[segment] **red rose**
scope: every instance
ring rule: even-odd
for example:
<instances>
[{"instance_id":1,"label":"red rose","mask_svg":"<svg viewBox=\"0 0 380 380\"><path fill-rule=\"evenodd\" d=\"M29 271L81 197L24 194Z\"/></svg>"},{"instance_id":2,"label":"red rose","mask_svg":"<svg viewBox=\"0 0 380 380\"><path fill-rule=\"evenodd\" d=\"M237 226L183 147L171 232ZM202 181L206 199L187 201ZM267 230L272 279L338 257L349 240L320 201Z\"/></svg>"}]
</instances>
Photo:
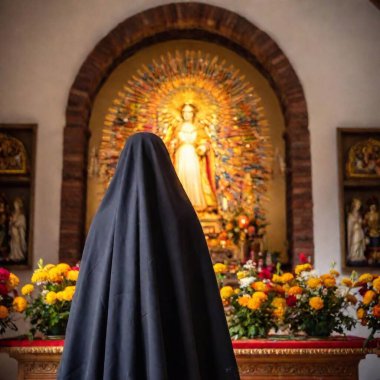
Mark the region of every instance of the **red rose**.
<instances>
[{"instance_id":1,"label":"red rose","mask_svg":"<svg viewBox=\"0 0 380 380\"><path fill-rule=\"evenodd\" d=\"M366 293L368 289L367 284L366 284L360 288L359 292L361 296L364 296L365 292Z\"/></svg>"},{"instance_id":2,"label":"red rose","mask_svg":"<svg viewBox=\"0 0 380 380\"><path fill-rule=\"evenodd\" d=\"M260 279L270 279L272 277L271 272L269 269L265 268L263 269L262 269L260 273L258 275Z\"/></svg>"},{"instance_id":3,"label":"red rose","mask_svg":"<svg viewBox=\"0 0 380 380\"><path fill-rule=\"evenodd\" d=\"M9 279L10 273L9 271L4 268L0 268L0 281L7 281Z\"/></svg>"},{"instance_id":4,"label":"red rose","mask_svg":"<svg viewBox=\"0 0 380 380\"><path fill-rule=\"evenodd\" d=\"M300 253L299 256L299 260L301 264L303 264L308 263L308 259L306 255L304 254L306 253Z\"/></svg>"},{"instance_id":5,"label":"red rose","mask_svg":"<svg viewBox=\"0 0 380 380\"><path fill-rule=\"evenodd\" d=\"M1 284L0 282L0 295L4 296L8 294L8 290L5 284Z\"/></svg>"},{"instance_id":6,"label":"red rose","mask_svg":"<svg viewBox=\"0 0 380 380\"><path fill-rule=\"evenodd\" d=\"M286 298L286 304L291 307L296 305L295 304L297 303L297 299L296 296L292 295L291 295Z\"/></svg>"}]
</instances>

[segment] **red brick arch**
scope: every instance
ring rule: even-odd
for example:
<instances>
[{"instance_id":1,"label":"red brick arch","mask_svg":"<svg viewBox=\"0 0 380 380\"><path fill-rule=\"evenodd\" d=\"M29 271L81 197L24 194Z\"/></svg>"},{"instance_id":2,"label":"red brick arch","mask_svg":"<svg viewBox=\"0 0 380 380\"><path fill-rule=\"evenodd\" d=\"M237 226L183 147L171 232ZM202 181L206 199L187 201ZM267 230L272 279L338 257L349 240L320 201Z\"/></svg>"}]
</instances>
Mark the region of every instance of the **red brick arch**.
<instances>
[{"instance_id":1,"label":"red brick arch","mask_svg":"<svg viewBox=\"0 0 380 380\"><path fill-rule=\"evenodd\" d=\"M287 234L289 245L289 252L294 256L303 251L314 256L310 143L307 108L304 93L300 82L288 59L273 39L246 19L228 10L203 3L178 3L165 5L150 9L129 18L122 22L98 43L82 65L70 90L66 113L66 125L64 131L64 148L61 203L60 245L60 260L74 260L80 258L83 247L86 205L87 155L89 132L89 121L94 100L101 86L118 64L143 47L162 41L188 38L213 42L222 44L241 55L263 73L275 91L281 104L286 126L285 134L287 173Z\"/></svg>"}]
</instances>

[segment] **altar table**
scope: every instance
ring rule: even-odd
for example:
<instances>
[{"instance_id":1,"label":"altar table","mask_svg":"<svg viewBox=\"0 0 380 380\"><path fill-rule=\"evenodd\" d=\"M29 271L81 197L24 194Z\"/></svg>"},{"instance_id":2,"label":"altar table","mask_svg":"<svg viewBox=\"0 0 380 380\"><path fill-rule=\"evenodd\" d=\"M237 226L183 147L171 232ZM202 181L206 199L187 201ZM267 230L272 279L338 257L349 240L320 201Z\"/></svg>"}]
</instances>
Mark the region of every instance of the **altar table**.
<instances>
[{"instance_id":1,"label":"altar table","mask_svg":"<svg viewBox=\"0 0 380 380\"><path fill-rule=\"evenodd\" d=\"M331 380L336 379L358 379L358 363L369 353L375 353L379 355L380 342L378 340L372 341L368 348L363 348L364 339L356 337L340 337L321 340L282 340L271 339L234 341L233 345L239 368L241 380L266 379L288 379L294 380L309 379L314 380L327 379ZM0 352L6 352L18 361L18 380L51 380L55 379L63 348L64 340L0 340Z\"/></svg>"}]
</instances>

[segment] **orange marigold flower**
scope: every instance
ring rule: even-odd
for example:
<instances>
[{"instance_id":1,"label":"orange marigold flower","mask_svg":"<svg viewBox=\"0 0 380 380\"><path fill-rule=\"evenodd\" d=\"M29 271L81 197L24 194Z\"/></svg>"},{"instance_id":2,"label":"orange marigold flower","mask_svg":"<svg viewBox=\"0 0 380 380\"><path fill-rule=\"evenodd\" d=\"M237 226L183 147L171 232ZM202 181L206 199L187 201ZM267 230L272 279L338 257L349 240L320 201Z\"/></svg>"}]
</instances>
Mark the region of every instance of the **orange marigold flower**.
<instances>
[{"instance_id":1,"label":"orange marigold flower","mask_svg":"<svg viewBox=\"0 0 380 380\"><path fill-rule=\"evenodd\" d=\"M320 297L316 296L317 297L311 297L309 301L309 304L313 309L318 310L322 309L324 307L324 303L322 299Z\"/></svg>"},{"instance_id":2,"label":"orange marigold flower","mask_svg":"<svg viewBox=\"0 0 380 380\"><path fill-rule=\"evenodd\" d=\"M251 284L251 286L255 291L259 291L264 292L268 290L267 285L264 283L260 281L261 282L255 282Z\"/></svg>"},{"instance_id":3,"label":"orange marigold flower","mask_svg":"<svg viewBox=\"0 0 380 380\"><path fill-rule=\"evenodd\" d=\"M334 276L334 277L338 277L340 274L337 270L333 269L331 269L330 272L330 274Z\"/></svg>"},{"instance_id":4,"label":"orange marigold flower","mask_svg":"<svg viewBox=\"0 0 380 380\"><path fill-rule=\"evenodd\" d=\"M326 287L332 287L336 286L336 282L335 278L325 278L323 282Z\"/></svg>"},{"instance_id":5,"label":"orange marigold flower","mask_svg":"<svg viewBox=\"0 0 380 380\"><path fill-rule=\"evenodd\" d=\"M263 302L267 300L268 298L267 294L265 294L265 293L261 291L258 291L252 294L252 298L254 298L260 301L261 302Z\"/></svg>"},{"instance_id":6,"label":"orange marigold flower","mask_svg":"<svg viewBox=\"0 0 380 380\"><path fill-rule=\"evenodd\" d=\"M359 277L357 282L360 283L367 283L372 281L373 279L373 275L369 274L370 273L366 273L364 274L363 274Z\"/></svg>"},{"instance_id":7,"label":"orange marigold flower","mask_svg":"<svg viewBox=\"0 0 380 380\"><path fill-rule=\"evenodd\" d=\"M0 305L0 319L6 319L9 315L9 313L8 308L2 305Z\"/></svg>"},{"instance_id":8,"label":"orange marigold flower","mask_svg":"<svg viewBox=\"0 0 380 380\"><path fill-rule=\"evenodd\" d=\"M13 290L19 283L20 281L18 277L14 274L12 273L11 272L7 281L6 286L9 291Z\"/></svg>"},{"instance_id":9,"label":"orange marigold flower","mask_svg":"<svg viewBox=\"0 0 380 380\"><path fill-rule=\"evenodd\" d=\"M323 274L319 277L322 279L323 282L325 279L334 279L334 276L332 274L328 273L327 274Z\"/></svg>"},{"instance_id":10,"label":"orange marigold flower","mask_svg":"<svg viewBox=\"0 0 380 380\"><path fill-rule=\"evenodd\" d=\"M295 272L297 275L304 271L310 271L312 268L311 264L307 263L305 264L300 264L295 267Z\"/></svg>"},{"instance_id":11,"label":"orange marigold flower","mask_svg":"<svg viewBox=\"0 0 380 380\"><path fill-rule=\"evenodd\" d=\"M285 308L286 304L286 300L284 298L280 297L275 297L272 302L271 304L276 308Z\"/></svg>"},{"instance_id":12,"label":"orange marigold flower","mask_svg":"<svg viewBox=\"0 0 380 380\"><path fill-rule=\"evenodd\" d=\"M299 286L294 286L292 287L288 290L288 294L291 295L296 295L301 294L303 293L303 289Z\"/></svg>"},{"instance_id":13,"label":"orange marigold flower","mask_svg":"<svg viewBox=\"0 0 380 380\"><path fill-rule=\"evenodd\" d=\"M259 298L250 298L248 301L247 307L252 310L256 310L259 309L262 303Z\"/></svg>"},{"instance_id":14,"label":"orange marigold flower","mask_svg":"<svg viewBox=\"0 0 380 380\"><path fill-rule=\"evenodd\" d=\"M56 267L54 267L48 271L48 280L52 282L62 282L63 280L62 272Z\"/></svg>"},{"instance_id":15,"label":"orange marigold flower","mask_svg":"<svg viewBox=\"0 0 380 380\"><path fill-rule=\"evenodd\" d=\"M373 282L373 287L376 291L380 293L380 277L376 278Z\"/></svg>"},{"instance_id":16,"label":"orange marigold flower","mask_svg":"<svg viewBox=\"0 0 380 380\"><path fill-rule=\"evenodd\" d=\"M227 299L231 297L234 293L234 291L232 287L230 286L225 286L220 289L220 294L222 299Z\"/></svg>"},{"instance_id":17,"label":"orange marigold flower","mask_svg":"<svg viewBox=\"0 0 380 380\"><path fill-rule=\"evenodd\" d=\"M282 283L282 277L276 274L273 274L272 278L272 282L277 283Z\"/></svg>"},{"instance_id":18,"label":"orange marigold flower","mask_svg":"<svg viewBox=\"0 0 380 380\"><path fill-rule=\"evenodd\" d=\"M353 283L351 279L346 277L341 280L341 284L351 288L353 285Z\"/></svg>"},{"instance_id":19,"label":"orange marigold flower","mask_svg":"<svg viewBox=\"0 0 380 380\"><path fill-rule=\"evenodd\" d=\"M281 277L283 283L287 283L293 280L294 278L293 274L286 272L288 273L284 273Z\"/></svg>"},{"instance_id":20,"label":"orange marigold flower","mask_svg":"<svg viewBox=\"0 0 380 380\"><path fill-rule=\"evenodd\" d=\"M242 296L238 298L238 303L242 306L246 307L248 305L248 301L252 298L250 296L246 295Z\"/></svg>"},{"instance_id":21,"label":"orange marigold flower","mask_svg":"<svg viewBox=\"0 0 380 380\"><path fill-rule=\"evenodd\" d=\"M69 270L66 274L66 278L67 280L76 282L78 280L79 272L78 270Z\"/></svg>"},{"instance_id":22,"label":"orange marigold flower","mask_svg":"<svg viewBox=\"0 0 380 380\"><path fill-rule=\"evenodd\" d=\"M372 290L368 290L364 295L363 300L363 304L365 305L369 305L374 299L376 295L376 293Z\"/></svg>"},{"instance_id":23,"label":"orange marigold flower","mask_svg":"<svg viewBox=\"0 0 380 380\"><path fill-rule=\"evenodd\" d=\"M15 297L13 301L13 308L16 312L20 312L20 313L24 311L25 310L27 306L27 302L25 298L18 296L20 297Z\"/></svg>"},{"instance_id":24,"label":"orange marigold flower","mask_svg":"<svg viewBox=\"0 0 380 380\"><path fill-rule=\"evenodd\" d=\"M311 289L314 289L320 286L321 286L321 279L319 278L309 278L307 282L307 286Z\"/></svg>"},{"instance_id":25,"label":"orange marigold flower","mask_svg":"<svg viewBox=\"0 0 380 380\"><path fill-rule=\"evenodd\" d=\"M357 318L359 319L363 319L365 317L366 313L364 309L363 308L359 308L357 311Z\"/></svg>"},{"instance_id":26,"label":"orange marigold flower","mask_svg":"<svg viewBox=\"0 0 380 380\"><path fill-rule=\"evenodd\" d=\"M380 318L380 305L378 304L379 305L375 305L373 308L373 314L376 318Z\"/></svg>"}]
</instances>

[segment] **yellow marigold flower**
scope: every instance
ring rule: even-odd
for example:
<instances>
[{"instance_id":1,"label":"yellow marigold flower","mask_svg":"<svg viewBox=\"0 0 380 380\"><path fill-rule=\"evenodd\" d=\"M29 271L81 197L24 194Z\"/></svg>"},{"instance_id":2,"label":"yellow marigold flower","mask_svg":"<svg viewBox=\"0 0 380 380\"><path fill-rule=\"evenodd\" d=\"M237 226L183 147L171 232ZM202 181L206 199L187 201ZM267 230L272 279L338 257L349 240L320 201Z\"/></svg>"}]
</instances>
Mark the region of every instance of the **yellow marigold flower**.
<instances>
[{"instance_id":1,"label":"yellow marigold flower","mask_svg":"<svg viewBox=\"0 0 380 380\"><path fill-rule=\"evenodd\" d=\"M286 304L286 300L284 298L280 297L275 297L272 302L271 304L276 308L285 308Z\"/></svg>"},{"instance_id":2,"label":"yellow marigold flower","mask_svg":"<svg viewBox=\"0 0 380 380\"><path fill-rule=\"evenodd\" d=\"M2 305L0 305L0 319L6 319L9 315L9 313L8 308Z\"/></svg>"},{"instance_id":3,"label":"yellow marigold flower","mask_svg":"<svg viewBox=\"0 0 380 380\"><path fill-rule=\"evenodd\" d=\"M295 272L297 275L304 271L310 271L312 268L311 264L307 263L305 264L300 264L295 267Z\"/></svg>"},{"instance_id":4,"label":"yellow marigold flower","mask_svg":"<svg viewBox=\"0 0 380 380\"><path fill-rule=\"evenodd\" d=\"M7 281L7 283L6 285L8 290L12 290L13 289L18 285L20 281L19 279L15 274L11 273Z\"/></svg>"},{"instance_id":5,"label":"yellow marigold flower","mask_svg":"<svg viewBox=\"0 0 380 380\"><path fill-rule=\"evenodd\" d=\"M236 288L234 291L235 294L238 294L242 291L238 288Z\"/></svg>"},{"instance_id":6,"label":"yellow marigold flower","mask_svg":"<svg viewBox=\"0 0 380 380\"><path fill-rule=\"evenodd\" d=\"M251 286L254 290L263 292L267 290L267 285L264 283L260 281L259 282L255 282L251 284Z\"/></svg>"},{"instance_id":7,"label":"yellow marigold flower","mask_svg":"<svg viewBox=\"0 0 380 380\"><path fill-rule=\"evenodd\" d=\"M227 272L227 268L228 269L226 265L221 263L217 263L213 265L214 271L217 275L219 273L223 273Z\"/></svg>"},{"instance_id":8,"label":"yellow marigold flower","mask_svg":"<svg viewBox=\"0 0 380 380\"><path fill-rule=\"evenodd\" d=\"M341 284L351 288L353 285L353 283L351 279L346 277L341 280Z\"/></svg>"},{"instance_id":9,"label":"yellow marigold flower","mask_svg":"<svg viewBox=\"0 0 380 380\"><path fill-rule=\"evenodd\" d=\"M330 272L330 274L334 276L334 277L338 277L340 274L337 270L333 269L331 269Z\"/></svg>"},{"instance_id":10,"label":"yellow marigold flower","mask_svg":"<svg viewBox=\"0 0 380 380\"><path fill-rule=\"evenodd\" d=\"M63 299L66 301L71 301L75 292L75 286L69 286L65 288L63 292Z\"/></svg>"},{"instance_id":11,"label":"yellow marigold flower","mask_svg":"<svg viewBox=\"0 0 380 380\"><path fill-rule=\"evenodd\" d=\"M332 274L328 273L329 274L322 274L320 277L323 282L325 279L334 279L334 276Z\"/></svg>"},{"instance_id":12,"label":"yellow marigold flower","mask_svg":"<svg viewBox=\"0 0 380 380\"><path fill-rule=\"evenodd\" d=\"M380 305L378 304L379 305L375 305L373 308L373 314L376 318L380 318Z\"/></svg>"},{"instance_id":13,"label":"yellow marigold flower","mask_svg":"<svg viewBox=\"0 0 380 380\"><path fill-rule=\"evenodd\" d=\"M70 281L74 281L76 282L78 280L79 272L78 270L69 270L66 274L66 279Z\"/></svg>"},{"instance_id":14,"label":"yellow marigold flower","mask_svg":"<svg viewBox=\"0 0 380 380\"><path fill-rule=\"evenodd\" d=\"M314 289L320 286L321 284L321 279L319 278L309 278L307 282L307 286L311 289Z\"/></svg>"},{"instance_id":15,"label":"yellow marigold flower","mask_svg":"<svg viewBox=\"0 0 380 380\"><path fill-rule=\"evenodd\" d=\"M33 273L31 280L32 283L38 283L43 282L48 280L48 273L42 270L38 270Z\"/></svg>"},{"instance_id":16,"label":"yellow marigold flower","mask_svg":"<svg viewBox=\"0 0 380 380\"><path fill-rule=\"evenodd\" d=\"M291 295L296 295L301 294L303 293L303 289L299 286L294 286L290 288L289 287L288 294Z\"/></svg>"},{"instance_id":17,"label":"yellow marigold flower","mask_svg":"<svg viewBox=\"0 0 380 380\"><path fill-rule=\"evenodd\" d=\"M61 274L66 274L71 268L68 264L64 263L59 263L61 264L56 265L56 267L55 267L57 271Z\"/></svg>"},{"instance_id":18,"label":"yellow marigold flower","mask_svg":"<svg viewBox=\"0 0 380 380\"><path fill-rule=\"evenodd\" d=\"M220 294L222 299L227 299L231 297L234 293L234 291L232 287L230 286L225 286L220 289Z\"/></svg>"},{"instance_id":19,"label":"yellow marigold flower","mask_svg":"<svg viewBox=\"0 0 380 380\"><path fill-rule=\"evenodd\" d=\"M263 293L265 292L260 291L256 291L256 292L252 294L252 298L259 300L261 302L263 302L267 300L268 298L267 294Z\"/></svg>"},{"instance_id":20,"label":"yellow marigold flower","mask_svg":"<svg viewBox=\"0 0 380 380\"><path fill-rule=\"evenodd\" d=\"M311 297L309 301L309 304L313 309L318 310L322 309L324 307L324 303L322 299L320 297L316 296L317 297Z\"/></svg>"},{"instance_id":21,"label":"yellow marigold flower","mask_svg":"<svg viewBox=\"0 0 380 380\"><path fill-rule=\"evenodd\" d=\"M359 319L363 319L365 317L366 313L364 309L363 308L359 308L357 311L357 318Z\"/></svg>"},{"instance_id":22,"label":"yellow marigold flower","mask_svg":"<svg viewBox=\"0 0 380 380\"><path fill-rule=\"evenodd\" d=\"M261 299L255 298L250 298L248 301L247 307L252 310L256 310L259 309L262 303L263 302L259 300Z\"/></svg>"},{"instance_id":23,"label":"yellow marigold flower","mask_svg":"<svg viewBox=\"0 0 380 380\"><path fill-rule=\"evenodd\" d=\"M43 269L44 271L48 271L56 266L52 264L48 264L46 265L45 265Z\"/></svg>"},{"instance_id":24,"label":"yellow marigold flower","mask_svg":"<svg viewBox=\"0 0 380 380\"><path fill-rule=\"evenodd\" d=\"M248 305L248 301L252 298L250 296L246 295L242 296L238 298L238 303L242 306L246 307Z\"/></svg>"},{"instance_id":25,"label":"yellow marigold flower","mask_svg":"<svg viewBox=\"0 0 380 380\"><path fill-rule=\"evenodd\" d=\"M282 283L283 281L282 277L276 274L273 274L272 278L272 282L277 283Z\"/></svg>"},{"instance_id":26,"label":"yellow marigold flower","mask_svg":"<svg viewBox=\"0 0 380 380\"><path fill-rule=\"evenodd\" d=\"M56 292L50 291L46 294L45 298L45 302L50 305L51 305L55 304L57 299L57 295Z\"/></svg>"},{"instance_id":27,"label":"yellow marigold flower","mask_svg":"<svg viewBox=\"0 0 380 380\"><path fill-rule=\"evenodd\" d=\"M352 303L350 304L356 305L357 301L357 299L354 295L350 294L347 294L346 297L347 302Z\"/></svg>"},{"instance_id":28,"label":"yellow marigold flower","mask_svg":"<svg viewBox=\"0 0 380 380\"><path fill-rule=\"evenodd\" d=\"M13 308L16 312L20 312L20 313L24 311L25 310L27 306L27 302L25 298L23 297L15 297L13 301Z\"/></svg>"},{"instance_id":29,"label":"yellow marigold flower","mask_svg":"<svg viewBox=\"0 0 380 380\"><path fill-rule=\"evenodd\" d=\"M238 271L236 275L239 280L248 276L249 273L246 271Z\"/></svg>"},{"instance_id":30,"label":"yellow marigold flower","mask_svg":"<svg viewBox=\"0 0 380 380\"><path fill-rule=\"evenodd\" d=\"M376 295L376 293L372 290L368 290L364 295L363 300L363 304L365 305L369 305L374 299Z\"/></svg>"},{"instance_id":31,"label":"yellow marigold flower","mask_svg":"<svg viewBox=\"0 0 380 380\"><path fill-rule=\"evenodd\" d=\"M373 275L372 275L368 273L364 273L366 274L362 274L358 279L357 282L362 283L367 283L372 281L373 279Z\"/></svg>"},{"instance_id":32,"label":"yellow marigold flower","mask_svg":"<svg viewBox=\"0 0 380 380\"><path fill-rule=\"evenodd\" d=\"M60 291L56 293L56 299L59 301L63 301L64 299L64 292L62 291Z\"/></svg>"},{"instance_id":33,"label":"yellow marigold flower","mask_svg":"<svg viewBox=\"0 0 380 380\"><path fill-rule=\"evenodd\" d=\"M293 274L291 273L284 273L281 277L283 283L287 283L293 280L294 278Z\"/></svg>"},{"instance_id":34,"label":"yellow marigold flower","mask_svg":"<svg viewBox=\"0 0 380 380\"><path fill-rule=\"evenodd\" d=\"M50 269L48 273L48 280L52 282L59 282L63 281L63 278L62 273L57 267L53 267L55 268Z\"/></svg>"},{"instance_id":35,"label":"yellow marigold flower","mask_svg":"<svg viewBox=\"0 0 380 380\"><path fill-rule=\"evenodd\" d=\"M373 282L373 287L376 291L380 293L380 277L376 278Z\"/></svg>"},{"instance_id":36,"label":"yellow marigold flower","mask_svg":"<svg viewBox=\"0 0 380 380\"><path fill-rule=\"evenodd\" d=\"M282 307L278 307L273 310L273 314L276 318L281 319L284 317L285 313L285 309Z\"/></svg>"},{"instance_id":37,"label":"yellow marigold flower","mask_svg":"<svg viewBox=\"0 0 380 380\"><path fill-rule=\"evenodd\" d=\"M336 286L336 282L335 278L325 278L323 282L326 287L332 287Z\"/></svg>"},{"instance_id":38,"label":"yellow marigold flower","mask_svg":"<svg viewBox=\"0 0 380 380\"><path fill-rule=\"evenodd\" d=\"M27 284L23 286L21 290L22 295L28 295L34 291L34 286L31 284Z\"/></svg>"}]
</instances>

